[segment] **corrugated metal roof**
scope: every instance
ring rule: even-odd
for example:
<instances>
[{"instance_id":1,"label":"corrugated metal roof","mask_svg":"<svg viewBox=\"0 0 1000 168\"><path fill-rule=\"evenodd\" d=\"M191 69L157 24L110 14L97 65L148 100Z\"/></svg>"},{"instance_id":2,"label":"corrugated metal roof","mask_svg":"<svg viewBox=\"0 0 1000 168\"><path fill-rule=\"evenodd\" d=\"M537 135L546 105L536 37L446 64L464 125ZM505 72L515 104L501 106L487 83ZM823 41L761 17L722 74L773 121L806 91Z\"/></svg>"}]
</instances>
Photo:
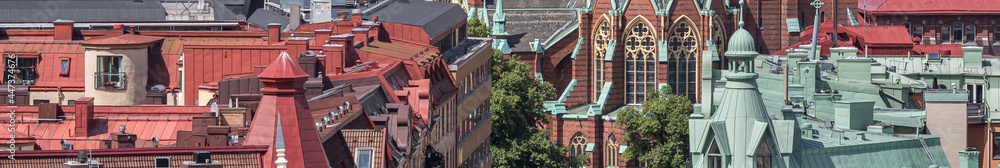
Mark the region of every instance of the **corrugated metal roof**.
<instances>
[{"instance_id":1,"label":"corrugated metal roof","mask_svg":"<svg viewBox=\"0 0 1000 168\"><path fill-rule=\"evenodd\" d=\"M912 138L887 136L865 132L865 140L857 140L852 131L845 132L844 141L830 136L832 132L828 129L818 129L814 138L803 138L803 149L799 161L802 167L813 167L817 168L832 167L927 167L935 161L938 166L947 167L949 164L940 143L939 137L927 135L919 135L927 145L926 149L921 143L921 139ZM934 161L929 158L933 157Z\"/></svg>"},{"instance_id":2,"label":"corrugated metal roof","mask_svg":"<svg viewBox=\"0 0 1000 168\"><path fill-rule=\"evenodd\" d=\"M266 41L261 38L165 38L161 46L161 53L165 55L178 55L183 53L183 49L185 45L266 45Z\"/></svg>"},{"instance_id":3,"label":"corrugated metal roof","mask_svg":"<svg viewBox=\"0 0 1000 168\"><path fill-rule=\"evenodd\" d=\"M78 21L159 21L166 20L166 13L164 8L159 3L150 0L138 2L130 0L46 0L42 1L28 0L6 0L0 2L0 22L49 22L59 19L64 19Z\"/></svg>"},{"instance_id":4,"label":"corrugated metal roof","mask_svg":"<svg viewBox=\"0 0 1000 168\"><path fill-rule=\"evenodd\" d=\"M12 41L7 42L0 42L0 52L29 52L52 53L84 53L84 48L80 47L80 43L45 43L41 42L19 43Z\"/></svg>"},{"instance_id":5,"label":"corrugated metal roof","mask_svg":"<svg viewBox=\"0 0 1000 168\"><path fill-rule=\"evenodd\" d=\"M457 24L465 20L468 16L463 9L456 4L441 2L433 2L414 0L403 2L393 0L386 2L386 6L379 8L370 8L376 11L367 11L363 18L369 20L374 16L378 16L380 21L398 23L417 26L421 27L431 38L437 37Z\"/></svg>"},{"instance_id":6,"label":"corrugated metal roof","mask_svg":"<svg viewBox=\"0 0 1000 168\"><path fill-rule=\"evenodd\" d=\"M848 30L846 31L851 31L863 37L864 43L873 44L900 44L905 45L910 44L912 46L913 42L905 26L898 25L896 26L837 26Z\"/></svg>"}]
</instances>

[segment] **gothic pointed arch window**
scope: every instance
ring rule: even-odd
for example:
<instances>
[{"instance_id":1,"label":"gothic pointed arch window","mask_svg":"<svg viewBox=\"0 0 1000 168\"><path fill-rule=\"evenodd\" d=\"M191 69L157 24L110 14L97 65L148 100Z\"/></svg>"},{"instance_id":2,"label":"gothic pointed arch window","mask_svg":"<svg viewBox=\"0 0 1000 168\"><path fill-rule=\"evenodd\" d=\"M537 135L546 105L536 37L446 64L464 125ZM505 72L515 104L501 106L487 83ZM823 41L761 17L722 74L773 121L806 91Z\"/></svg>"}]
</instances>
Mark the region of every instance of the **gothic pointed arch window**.
<instances>
[{"instance_id":1,"label":"gothic pointed arch window","mask_svg":"<svg viewBox=\"0 0 1000 168\"><path fill-rule=\"evenodd\" d=\"M581 132L576 132L571 138L570 144L571 150L571 155L575 156L584 154L587 143L587 137Z\"/></svg>"},{"instance_id":2,"label":"gothic pointed arch window","mask_svg":"<svg viewBox=\"0 0 1000 168\"><path fill-rule=\"evenodd\" d=\"M606 167L619 167L618 163L620 155L619 153L619 149L620 147L617 142L617 138L613 135L609 135L606 145L608 146L605 149L605 163Z\"/></svg>"},{"instance_id":3,"label":"gothic pointed arch window","mask_svg":"<svg viewBox=\"0 0 1000 168\"><path fill-rule=\"evenodd\" d=\"M755 159L756 167L760 168L764 168L771 167L771 165L772 155L768 144L766 139L762 139L761 142L755 155Z\"/></svg>"},{"instance_id":4,"label":"gothic pointed arch window","mask_svg":"<svg viewBox=\"0 0 1000 168\"><path fill-rule=\"evenodd\" d=\"M626 63L625 69L626 93L626 104L630 104L634 105L639 104L645 100L645 90L648 88L656 88L656 61L655 32L648 20L641 16L639 16L632 20L627 30L624 38Z\"/></svg>"},{"instance_id":5,"label":"gothic pointed arch window","mask_svg":"<svg viewBox=\"0 0 1000 168\"><path fill-rule=\"evenodd\" d=\"M698 56L698 34L694 25L687 17L682 17L677 19L668 31L668 50L669 56L667 61L668 71L668 83L673 90L674 94L686 96L691 100L695 100L695 96L697 89L696 83L698 79L696 79Z\"/></svg>"},{"instance_id":6,"label":"gothic pointed arch window","mask_svg":"<svg viewBox=\"0 0 1000 168\"><path fill-rule=\"evenodd\" d=\"M711 27L711 32L712 34L711 38L712 42L716 48L716 50L721 62L725 62L724 57L723 57L727 43L726 36L727 38L727 33L720 17L716 15L713 20Z\"/></svg>"},{"instance_id":7,"label":"gothic pointed arch window","mask_svg":"<svg viewBox=\"0 0 1000 168\"><path fill-rule=\"evenodd\" d=\"M593 91L594 95L592 101L597 101L603 87L604 79L604 57L609 47L615 47L609 44L611 40L611 32L610 23L603 17L597 24L593 39L593 44L594 48L593 59L594 68L593 75Z\"/></svg>"},{"instance_id":8,"label":"gothic pointed arch window","mask_svg":"<svg viewBox=\"0 0 1000 168\"><path fill-rule=\"evenodd\" d=\"M716 142L714 140L711 145L707 157L708 155L708 168L723 168L722 160L723 161L722 155Z\"/></svg>"}]
</instances>

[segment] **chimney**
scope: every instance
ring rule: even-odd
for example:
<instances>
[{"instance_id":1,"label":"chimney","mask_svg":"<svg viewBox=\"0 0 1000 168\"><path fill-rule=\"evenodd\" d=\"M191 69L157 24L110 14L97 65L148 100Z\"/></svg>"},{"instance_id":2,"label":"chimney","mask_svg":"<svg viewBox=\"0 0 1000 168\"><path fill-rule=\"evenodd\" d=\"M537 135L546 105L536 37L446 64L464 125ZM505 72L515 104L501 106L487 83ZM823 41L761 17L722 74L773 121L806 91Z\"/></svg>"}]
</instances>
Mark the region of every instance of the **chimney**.
<instances>
[{"instance_id":1,"label":"chimney","mask_svg":"<svg viewBox=\"0 0 1000 168\"><path fill-rule=\"evenodd\" d=\"M975 46L964 46L966 47L962 47L963 53L964 68L965 67L982 67L983 59L982 53L983 49L983 47Z\"/></svg>"},{"instance_id":2,"label":"chimney","mask_svg":"<svg viewBox=\"0 0 1000 168\"><path fill-rule=\"evenodd\" d=\"M289 22L288 26L286 26L286 30L284 31L292 31L299 26L301 18L300 6L294 3L290 5Z\"/></svg>"},{"instance_id":3,"label":"chimney","mask_svg":"<svg viewBox=\"0 0 1000 168\"><path fill-rule=\"evenodd\" d=\"M281 24L277 23L271 23L267 25L268 36L267 34L268 40L268 44L274 44L280 42L281 30L280 31Z\"/></svg>"},{"instance_id":4,"label":"chimney","mask_svg":"<svg viewBox=\"0 0 1000 168\"><path fill-rule=\"evenodd\" d=\"M60 109L57 103L43 103L45 104L40 104L38 108L38 118L41 119L56 119L58 118L58 114ZM38 122L49 122L52 120L41 120Z\"/></svg>"},{"instance_id":5,"label":"chimney","mask_svg":"<svg viewBox=\"0 0 1000 168\"><path fill-rule=\"evenodd\" d=\"M54 30L54 40L65 40L67 41L72 40L73 36L73 28L75 21L71 20L65 20L59 19L53 22Z\"/></svg>"},{"instance_id":6,"label":"chimney","mask_svg":"<svg viewBox=\"0 0 1000 168\"><path fill-rule=\"evenodd\" d=\"M977 168L979 165L980 157L980 152L975 149L977 148L972 147L968 147L963 151L959 151L960 161L959 165L960 164L959 168Z\"/></svg>"},{"instance_id":7,"label":"chimney","mask_svg":"<svg viewBox=\"0 0 1000 168\"><path fill-rule=\"evenodd\" d=\"M75 101L75 120L76 124L74 130L76 137L87 137L90 124L93 121L94 115L93 97L81 97Z\"/></svg>"},{"instance_id":8,"label":"chimney","mask_svg":"<svg viewBox=\"0 0 1000 168\"><path fill-rule=\"evenodd\" d=\"M328 29L319 29L314 31L315 33L315 40L313 44L321 46L329 43L330 37L332 33L332 30Z\"/></svg>"},{"instance_id":9,"label":"chimney","mask_svg":"<svg viewBox=\"0 0 1000 168\"><path fill-rule=\"evenodd\" d=\"M139 35L137 34L139 34L138 29L136 25L130 25L129 28L131 32L131 34Z\"/></svg>"},{"instance_id":10,"label":"chimney","mask_svg":"<svg viewBox=\"0 0 1000 168\"><path fill-rule=\"evenodd\" d=\"M135 143L137 139L136 135L131 133L127 133L124 125L119 125L119 132L115 132L110 134L115 138L113 139L117 144L117 148L135 148Z\"/></svg>"},{"instance_id":11,"label":"chimney","mask_svg":"<svg viewBox=\"0 0 1000 168\"><path fill-rule=\"evenodd\" d=\"M123 24L115 24L113 27L113 34L125 34L125 28Z\"/></svg>"},{"instance_id":12,"label":"chimney","mask_svg":"<svg viewBox=\"0 0 1000 168\"><path fill-rule=\"evenodd\" d=\"M368 39L369 29L365 28L355 28L351 30L352 34L354 34L354 40L362 43L362 46L367 46L368 44Z\"/></svg>"}]
</instances>

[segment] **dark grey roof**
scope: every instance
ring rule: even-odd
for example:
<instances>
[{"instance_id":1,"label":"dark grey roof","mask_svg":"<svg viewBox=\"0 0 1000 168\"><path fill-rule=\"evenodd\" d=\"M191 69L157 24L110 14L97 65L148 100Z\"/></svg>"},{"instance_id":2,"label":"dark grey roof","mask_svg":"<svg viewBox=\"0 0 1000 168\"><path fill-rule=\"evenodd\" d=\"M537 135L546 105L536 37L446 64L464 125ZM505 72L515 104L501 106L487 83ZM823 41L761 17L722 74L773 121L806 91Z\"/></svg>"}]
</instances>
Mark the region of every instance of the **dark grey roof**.
<instances>
[{"instance_id":1,"label":"dark grey roof","mask_svg":"<svg viewBox=\"0 0 1000 168\"><path fill-rule=\"evenodd\" d=\"M586 7L587 0L504 0L503 5L505 9L533 8L582 8ZM486 6L491 9L495 9L495 0L491 0ZM619 1L625 1L621 0Z\"/></svg>"},{"instance_id":2,"label":"dark grey roof","mask_svg":"<svg viewBox=\"0 0 1000 168\"><path fill-rule=\"evenodd\" d=\"M253 15L248 18L247 22L263 29L267 31L267 25L271 23L277 23L281 24L283 30L289 23L289 18L286 17L277 12L265 10L266 9L262 8L256 10Z\"/></svg>"},{"instance_id":3,"label":"dark grey roof","mask_svg":"<svg viewBox=\"0 0 1000 168\"><path fill-rule=\"evenodd\" d=\"M398 23L418 26L422 27L429 37L433 38L443 33L455 25L463 21L467 18L467 14L459 5L455 4L440 2L429 2L421 0L389 0L376 5L385 5L383 6L369 8L371 11L366 11L363 18L370 19L374 16L378 16L380 21Z\"/></svg>"},{"instance_id":4,"label":"dark grey roof","mask_svg":"<svg viewBox=\"0 0 1000 168\"><path fill-rule=\"evenodd\" d=\"M227 5L220 1L212 1L211 5L213 9L214 20L221 21L243 20L243 18L240 18L236 13L226 6Z\"/></svg>"},{"instance_id":5,"label":"dark grey roof","mask_svg":"<svg viewBox=\"0 0 1000 168\"><path fill-rule=\"evenodd\" d=\"M506 28L508 35L507 40L512 52L531 52L533 51L529 43L534 41L534 39L538 39L543 43L558 32L559 29L566 25L576 21L576 12L571 10L505 10L506 20ZM489 12L491 17L495 11L492 10ZM504 2L506 7L507 1Z\"/></svg>"},{"instance_id":6,"label":"dark grey roof","mask_svg":"<svg viewBox=\"0 0 1000 168\"><path fill-rule=\"evenodd\" d=\"M132 0L0 0L0 22L49 22L60 19L79 21L162 21L166 19L166 13L164 8L158 2L151 0L147 0L140 2L135 2Z\"/></svg>"}]
</instances>

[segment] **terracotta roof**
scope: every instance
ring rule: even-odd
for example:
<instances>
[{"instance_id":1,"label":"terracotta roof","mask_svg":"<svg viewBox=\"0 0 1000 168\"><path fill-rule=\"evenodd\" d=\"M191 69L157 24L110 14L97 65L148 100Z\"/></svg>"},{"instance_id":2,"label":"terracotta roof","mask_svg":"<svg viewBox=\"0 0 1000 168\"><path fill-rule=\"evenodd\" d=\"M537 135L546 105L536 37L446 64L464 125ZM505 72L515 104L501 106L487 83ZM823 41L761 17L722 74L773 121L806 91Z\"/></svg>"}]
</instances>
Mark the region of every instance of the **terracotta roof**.
<instances>
[{"instance_id":1,"label":"terracotta roof","mask_svg":"<svg viewBox=\"0 0 1000 168\"><path fill-rule=\"evenodd\" d=\"M352 157L357 155L356 151L360 148L368 148L372 149L372 154L371 167L376 168L381 168L386 166L381 164L385 161L385 154L383 154L385 147L385 135L384 131L380 130L368 129L360 129L358 130L342 130L343 135L345 140L349 146Z\"/></svg>"},{"instance_id":2,"label":"terracotta roof","mask_svg":"<svg viewBox=\"0 0 1000 168\"><path fill-rule=\"evenodd\" d=\"M858 3L860 9L876 14L958 14L981 14L1000 15L1000 3L997 3L996 0L872 0L867 2L863 1Z\"/></svg>"},{"instance_id":3,"label":"terracotta roof","mask_svg":"<svg viewBox=\"0 0 1000 168\"><path fill-rule=\"evenodd\" d=\"M141 35L125 34L120 35L111 35L96 37L89 39L83 41L83 44L92 45L125 45L146 44L156 42L163 39L162 37L147 36Z\"/></svg>"},{"instance_id":4,"label":"terracotta roof","mask_svg":"<svg viewBox=\"0 0 1000 168\"><path fill-rule=\"evenodd\" d=\"M286 52L282 52L272 63L268 65L266 69L258 77L265 78L304 78L309 76L298 66Z\"/></svg>"}]
</instances>

